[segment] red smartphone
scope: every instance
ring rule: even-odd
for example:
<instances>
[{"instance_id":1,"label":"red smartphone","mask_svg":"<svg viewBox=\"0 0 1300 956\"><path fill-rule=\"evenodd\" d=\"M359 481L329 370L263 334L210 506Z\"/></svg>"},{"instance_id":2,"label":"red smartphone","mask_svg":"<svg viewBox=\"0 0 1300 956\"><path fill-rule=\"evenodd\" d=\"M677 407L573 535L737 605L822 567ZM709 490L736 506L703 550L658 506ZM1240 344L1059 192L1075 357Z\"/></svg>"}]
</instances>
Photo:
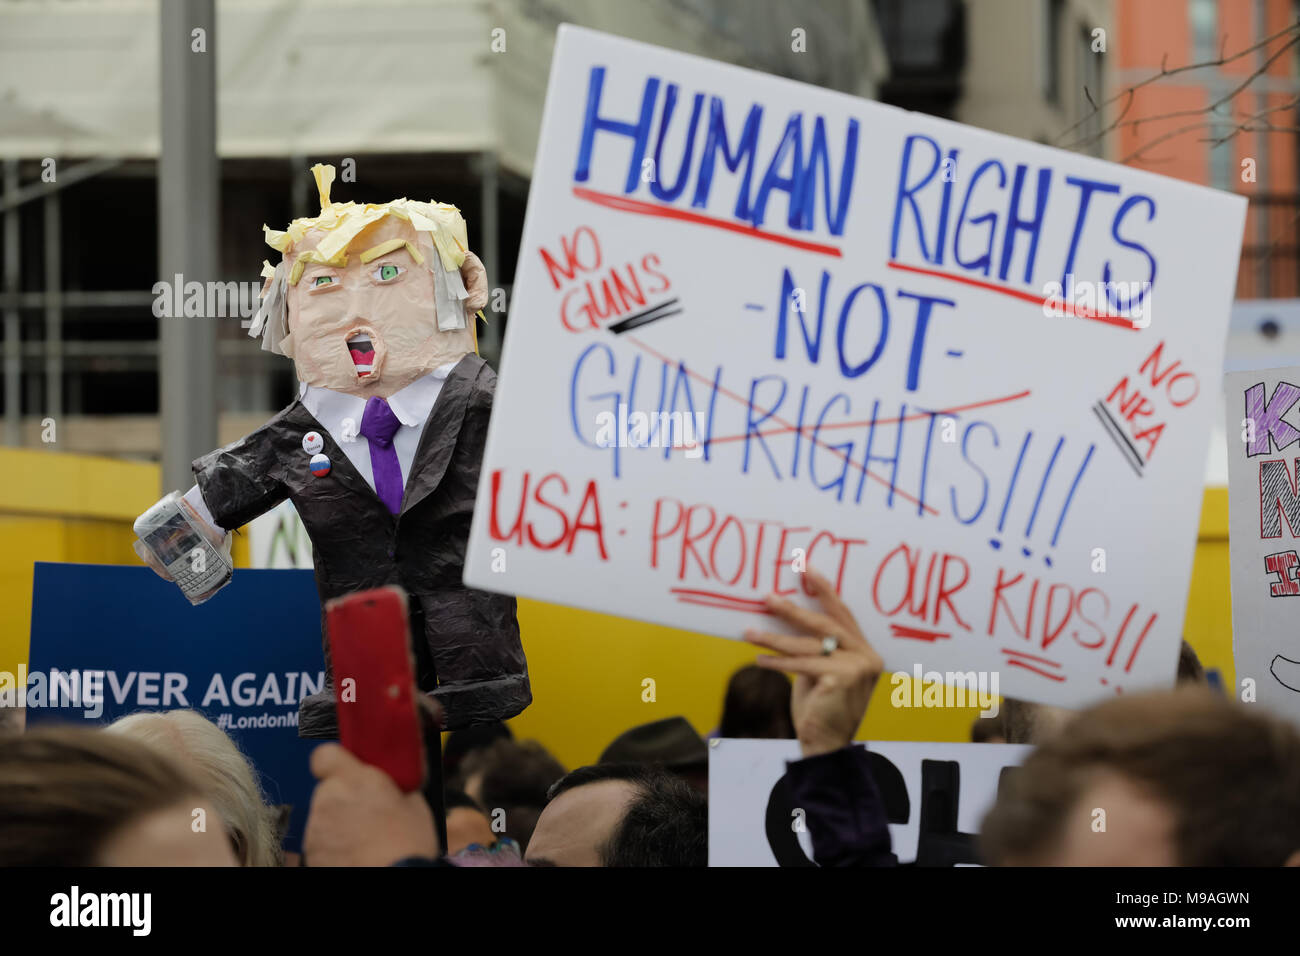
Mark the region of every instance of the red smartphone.
<instances>
[{"instance_id":1,"label":"red smartphone","mask_svg":"<svg viewBox=\"0 0 1300 956\"><path fill-rule=\"evenodd\" d=\"M359 759L386 772L405 793L421 790L426 776L425 752L409 636L407 596L401 587L389 586L351 594L326 603L326 625L331 651L341 743Z\"/></svg>"}]
</instances>

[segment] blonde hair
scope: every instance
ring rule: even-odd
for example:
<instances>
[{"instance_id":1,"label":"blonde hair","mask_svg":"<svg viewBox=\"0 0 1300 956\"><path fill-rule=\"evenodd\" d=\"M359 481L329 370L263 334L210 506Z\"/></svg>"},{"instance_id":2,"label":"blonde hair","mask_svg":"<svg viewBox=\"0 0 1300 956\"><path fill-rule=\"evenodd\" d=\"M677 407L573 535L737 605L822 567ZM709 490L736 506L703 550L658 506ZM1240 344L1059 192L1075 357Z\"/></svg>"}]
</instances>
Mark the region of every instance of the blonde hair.
<instances>
[{"instance_id":1,"label":"blonde hair","mask_svg":"<svg viewBox=\"0 0 1300 956\"><path fill-rule=\"evenodd\" d=\"M382 204L332 203L329 192L335 176L333 165L316 164L311 170L317 184L321 209L319 216L294 219L285 231L279 231L263 226L267 244L288 257L311 230L326 232L312 251L309 260L333 265L346 263L346 251L353 239L368 227L390 216L405 220L418 232L428 233L431 242L438 252L447 271L459 270L468 250L466 224L457 207L446 203L425 202L401 198ZM296 276L290 283L296 284Z\"/></svg>"},{"instance_id":2,"label":"blonde hair","mask_svg":"<svg viewBox=\"0 0 1300 956\"><path fill-rule=\"evenodd\" d=\"M104 730L140 741L185 766L202 785L206 797L211 800L234 844L237 858L242 866L278 866L283 862L276 822L279 811L267 804L252 766L225 732L195 710L180 709L164 712L141 712L122 717Z\"/></svg>"},{"instance_id":3,"label":"blonde hair","mask_svg":"<svg viewBox=\"0 0 1300 956\"><path fill-rule=\"evenodd\" d=\"M294 219L285 230L274 230L263 224L266 244L283 255L279 266L263 261L261 304L249 327L249 337L261 337L263 349L284 355L281 343L289 333L287 307L288 287L297 285L308 263L345 267L348 260L347 251L354 239L371 226L389 217L406 221L416 233L417 245L397 238L361 257L363 262L404 244L417 264L426 265L437 282L435 298L447 324L439 324L440 331L465 329L465 320L458 313L460 303L469 297L459 271L469 257L466 222L456 205L399 198L383 204L333 203L329 194L336 174L333 165L317 164L311 168L318 190L321 210L317 216ZM316 234L316 247L297 251L309 234ZM427 260L418 245L423 243L437 261ZM477 352L476 330L470 322L469 328Z\"/></svg>"}]
</instances>

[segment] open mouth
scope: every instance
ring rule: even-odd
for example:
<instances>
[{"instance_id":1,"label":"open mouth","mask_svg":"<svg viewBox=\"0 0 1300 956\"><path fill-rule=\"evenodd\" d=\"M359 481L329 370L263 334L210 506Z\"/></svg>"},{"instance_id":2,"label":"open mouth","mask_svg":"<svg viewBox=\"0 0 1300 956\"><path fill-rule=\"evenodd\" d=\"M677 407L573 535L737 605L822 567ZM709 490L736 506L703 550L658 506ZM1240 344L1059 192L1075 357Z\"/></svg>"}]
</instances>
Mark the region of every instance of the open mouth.
<instances>
[{"instance_id":1,"label":"open mouth","mask_svg":"<svg viewBox=\"0 0 1300 956\"><path fill-rule=\"evenodd\" d=\"M373 370L375 353L369 334L362 332L347 338L346 343L358 376L363 377L369 375Z\"/></svg>"}]
</instances>

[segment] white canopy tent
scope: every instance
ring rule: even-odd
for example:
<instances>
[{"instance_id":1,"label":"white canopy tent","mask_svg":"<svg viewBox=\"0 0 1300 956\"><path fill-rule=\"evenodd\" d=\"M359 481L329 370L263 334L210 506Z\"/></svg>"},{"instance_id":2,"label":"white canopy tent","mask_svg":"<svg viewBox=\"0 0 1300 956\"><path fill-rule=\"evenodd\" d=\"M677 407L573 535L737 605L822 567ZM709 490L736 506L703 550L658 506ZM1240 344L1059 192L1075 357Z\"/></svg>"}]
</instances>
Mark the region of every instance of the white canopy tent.
<instances>
[{"instance_id":1,"label":"white canopy tent","mask_svg":"<svg viewBox=\"0 0 1300 956\"><path fill-rule=\"evenodd\" d=\"M838 0L813 4L774 0L727 4L714 0L341 0L217 0L216 38L205 37L207 54L217 57L218 154L223 157L285 156L359 152L494 152L503 168L526 177L530 173L557 24L567 21L871 97L887 69L884 50L865 0ZM12 158L110 156L133 158L156 157L159 141L158 0L61 0L54 2L0 2L0 154Z\"/></svg>"}]
</instances>

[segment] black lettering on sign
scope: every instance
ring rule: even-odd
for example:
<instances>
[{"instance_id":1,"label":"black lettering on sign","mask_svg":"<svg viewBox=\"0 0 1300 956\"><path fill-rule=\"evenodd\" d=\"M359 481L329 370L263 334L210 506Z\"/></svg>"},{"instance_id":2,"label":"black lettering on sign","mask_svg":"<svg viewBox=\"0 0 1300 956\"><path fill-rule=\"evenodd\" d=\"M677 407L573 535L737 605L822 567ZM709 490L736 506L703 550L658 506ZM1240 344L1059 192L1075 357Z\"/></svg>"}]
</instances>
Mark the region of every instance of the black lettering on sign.
<instances>
[{"instance_id":1,"label":"black lettering on sign","mask_svg":"<svg viewBox=\"0 0 1300 956\"><path fill-rule=\"evenodd\" d=\"M974 835L961 832L957 829L960 789L960 765L955 761L922 760L920 828L915 865L923 867L949 867L964 863L978 863Z\"/></svg>"},{"instance_id":2,"label":"black lettering on sign","mask_svg":"<svg viewBox=\"0 0 1300 956\"><path fill-rule=\"evenodd\" d=\"M958 830L960 791L960 764L956 761L923 760L918 842L915 866L940 867L980 863L975 835ZM772 787L765 815L765 830L768 843L780 867L805 867L817 865L804 853L792 824L795 806L784 774ZM902 774L894 764L881 754L869 751L871 771L882 799L888 823L906 824L910 816L910 800ZM1017 767L1004 767L999 776L998 791L1002 792ZM816 820L807 820L806 826L817 827Z\"/></svg>"}]
</instances>

